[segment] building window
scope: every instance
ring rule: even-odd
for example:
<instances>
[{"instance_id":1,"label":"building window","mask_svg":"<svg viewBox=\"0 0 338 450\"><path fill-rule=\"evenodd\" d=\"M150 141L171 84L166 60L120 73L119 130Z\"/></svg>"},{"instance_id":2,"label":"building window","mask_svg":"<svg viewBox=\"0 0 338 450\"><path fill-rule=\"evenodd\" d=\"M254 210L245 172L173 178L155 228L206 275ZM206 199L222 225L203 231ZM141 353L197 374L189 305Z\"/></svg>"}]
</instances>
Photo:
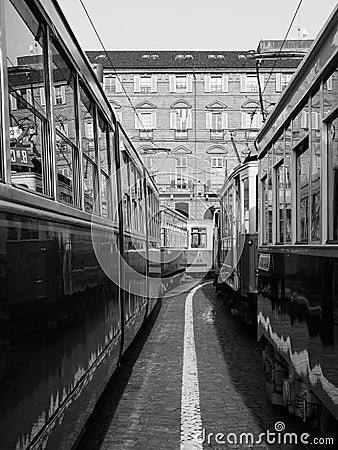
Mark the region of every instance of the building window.
<instances>
[{"instance_id":1,"label":"building window","mask_svg":"<svg viewBox=\"0 0 338 450\"><path fill-rule=\"evenodd\" d=\"M211 158L211 164L212 168L223 168L224 162L223 157L214 156L212 157Z\"/></svg>"},{"instance_id":2,"label":"building window","mask_svg":"<svg viewBox=\"0 0 338 450\"><path fill-rule=\"evenodd\" d=\"M247 111L242 113L242 128L245 129L259 129L262 125L262 118L261 114L258 110L254 109L253 110Z\"/></svg>"},{"instance_id":3,"label":"building window","mask_svg":"<svg viewBox=\"0 0 338 450\"><path fill-rule=\"evenodd\" d=\"M286 73L276 73L276 92L282 92L288 85L292 77L292 74Z\"/></svg>"},{"instance_id":4,"label":"building window","mask_svg":"<svg viewBox=\"0 0 338 450\"><path fill-rule=\"evenodd\" d=\"M54 101L55 105L61 105L66 103L65 92L65 86L55 86L54 89Z\"/></svg>"},{"instance_id":5,"label":"building window","mask_svg":"<svg viewBox=\"0 0 338 450\"><path fill-rule=\"evenodd\" d=\"M116 76L110 75L108 75L104 77L104 90L105 92L108 96L117 93L121 93L122 91L122 85L119 78Z\"/></svg>"},{"instance_id":6,"label":"building window","mask_svg":"<svg viewBox=\"0 0 338 450\"><path fill-rule=\"evenodd\" d=\"M187 108L179 108L174 112L170 112L170 128L175 130L175 139L188 139L188 129L192 129L192 118L191 109Z\"/></svg>"},{"instance_id":7,"label":"building window","mask_svg":"<svg viewBox=\"0 0 338 450\"><path fill-rule=\"evenodd\" d=\"M175 183L175 187L178 189L185 189L189 186L188 185L186 174L187 170L187 158L186 156L176 157L175 155L176 160L176 164Z\"/></svg>"},{"instance_id":8,"label":"building window","mask_svg":"<svg viewBox=\"0 0 338 450\"><path fill-rule=\"evenodd\" d=\"M206 75L205 78L205 92L228 92L228 76L224 74L222 75Z\"/></svg>"},{"instance_id":9,"label":"building window","mask_svg":"<svg viewBox=\"0 0 338 450\"><path fill-rule=\"evenodd\" d=\"M227 113L225 112L207 112L206 115L206 129L210 129L210 138L213 139L223 139L224 137L224 130L228 128L228 122Z\"/></svg>"},{"instance_id":10,"label":"building window","mask_svg":"<svg viewBox=\"0 0 338 450\"><path fill-rule=\"evenodd\" d=\"M145 112L141 112L139 111L135 116L135 128L139 130L139 137L142 138L148 138L148 139L152 137L153 131L156 127L156 112L151 112L149 111Z\"/></svg>"},{"instance_id":11,"label":"building window","mask_svg":"<svg viewBox=\"0 0 338 450\"><path fill-rule=\"evenodd\" d=\"M170 92L180 92L178 93L192 92L192 75L188 74L189 75L170 75L169 78L169 88Z\"/></svg>"},{"instance_id":12,"label":"building window","mask_svg":"<svg viewBox=\"0 0 338 450\"><path fill-rule=\"evenodd\" d=\"M137 93L152 93L157 92L157 76L155 75L135 75L134 78L134 92Z\"/></svg>"},{"instance_id":13,"label":"building window","mask_svg":"<svg viewBox=\"0 0 338 450\"><path fill-rule=\"evenodd\" d=\"M242 75L240 79L241 84L240 88L241 92L259 92L258 81L256 74L248 74L246 75ZM264 75L260 74L262 75L259 75L260 84L262 91L264 88Z\"/></svg>"}]
</instances>

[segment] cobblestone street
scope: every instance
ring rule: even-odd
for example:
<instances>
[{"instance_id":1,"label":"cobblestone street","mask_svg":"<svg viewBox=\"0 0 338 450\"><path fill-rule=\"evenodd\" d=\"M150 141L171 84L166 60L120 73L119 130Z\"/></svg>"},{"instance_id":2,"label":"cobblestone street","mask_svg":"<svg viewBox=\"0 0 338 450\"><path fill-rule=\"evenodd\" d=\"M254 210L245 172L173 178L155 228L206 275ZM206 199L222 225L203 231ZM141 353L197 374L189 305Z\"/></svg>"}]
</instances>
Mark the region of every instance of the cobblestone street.
<instances>
[{"instance_id":1,"label":"cobblestone street","mask_svg":"<svg viewBox=\"0 0 338 450\"><path fill-rule=\"evenodd\" d=\"M282 421L285 425L285 432L303 433L307 427L300 420L288 414L284 408L272 406L268 401L264 389L265 376L261 366L261 353L252 330L239 323L226 311L221 298L217 296L212 284L206 284L193 295L193 312L199 388L200 410L205 439L202 444L189 443L181 446L181 404L185 306L186 292L179 293L185 286L176 289L177 295L164 298L146 329L142 330L136 342L124 357L122 365L112 379L98 405L78 446L82 450L114 450L135 449L140 450L212 448L295 448L290 446L270 445L263 442L259 445L244 445L215 442L216 433L230 434L251 433L257 438L261 432L275 431L275 423Z\"/></svg>"}]
</instances>

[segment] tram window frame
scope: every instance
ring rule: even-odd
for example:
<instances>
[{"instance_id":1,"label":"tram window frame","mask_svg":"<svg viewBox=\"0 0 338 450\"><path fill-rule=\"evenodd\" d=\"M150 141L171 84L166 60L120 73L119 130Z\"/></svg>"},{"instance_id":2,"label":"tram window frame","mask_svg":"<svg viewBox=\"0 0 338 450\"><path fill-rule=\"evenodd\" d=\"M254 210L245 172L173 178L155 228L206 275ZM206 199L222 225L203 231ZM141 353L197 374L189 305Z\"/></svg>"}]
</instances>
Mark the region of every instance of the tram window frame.
<instances>
[{"instance_id":1,"label":"tram window frame","mask_svg":"<svg viewBox=\"0 0 338 450\"><path fill-rule=\"evenodd\" d=\"M310 102L311 106L310 139L310 161L309 182L310 186L309 209L309 242L317 244L322 240L322 187L322 175L321 171L322 165L322 123L321 92L319 88L317 91L312 94ZM316 174L314 171L315 167L317 169ZM317 179L313 176L317 174ZM315 189L317 184L319 188Z\"/></svg>"},{"instance_id":2,"label":"tram window frame","mask_svg":"<svg viewBox=\"0 0 338 450\"><path fill-rule=\"evenodd\" d=\"M310 219L310 192L309 179L311 163L311 156L310 149L309 136L306 136L300 141L294 149L295 156L296 184L296 244L309 244ZM308 169L307 173L308 179L307 188L305 191L305 195L307 192L307 202L304 209L305 213L305 226L304 228L305 234L303 238L301 232L301 200L300 191L302 187L301 184L300 178L302 168L299 165L300 158L308 151Z\"/></svg>"},{"instance_id":3,"label":"tram window frame","mask_svg":"<svg viewBox=\"0 0 338 450\"><path fill-rule=\"evenodd\" d=\"M42 102L40 96L41 86L46 91L46 84L48 67L47 63L48 59L47 28L46 23L37 11L29 8L25 5L18 2L14 5L13 1L7 0L3 9L7 15L13 14L13 19L17 20L25 34L27 33L34 41L37 49L42 52L38 54L40 65L41 74L36 81L31 74L40 72L34 66L34 60L29 67L30 91L25 86L15 89L11 89L10 72L15 75L14 71L9 71L9 65L5 64L4 68L7 72L8 90L8 124L10 134L13 121L18 124L18 119L27 122L19 124L21 131L15 139L16 151L14 146L4 146L9 162L6 166L9 170L8 181L13 187L25 190L25 191L52 199L54 195L53 182L53 175L50 169L53 149L51 143L50 129L48 124L49 112L46 107L45 97ZM16 67L12 62L13 56L8 56L10 38L9 34L13 27L7 26L6 33L3 40L6 44L7 61L17 68L17 73L20 77L19 62ZM19 104L30 113L33 119L26 114L24 118L16 118L12 113L18 109ZM27 78L27 63L21 67L26 67L24 82ZM26 179L20 176L26 174ZM38 95L33 95L35 90ZM11 169L17 167L16 171ZM18 177L17 182L14 177Z\"/></svg>"},{"instance_id":4,"label":"tram window frame","mask_svg":"<svg viewBox=\"0 0 338 450\"><path fill-rule=\"evenodd\" d=\"M54 118L55 134L55 149L57 189L57 201L81 209L82 205L82 195L83 191L82 182L82 169L79 174L76 168L80 166L79 133L79 128L77 104L77 99L78 95L77 88L78 87L76 71L56 37L51 32L50 41L51 64L56 68L52 70L51 82L53 86L52 90L54 93L55 87L60 86L60 79L56 76L57 70L62 71L58 66L57 61L61 61L69 72L66 76L61 72L67 81L67 88L63 85L65 93L65 101L67 99L67 109L64 108L66 103L58 104L54 101L52 102L52 113ZM58 142L71 148L71 192L72 196L71 203L62 197L61 182L67 180L63 180L58 171L58 159L57 155L58 149ZM67 120L66 127L62 123L62 127L58 126L57 120ZM59 147L62 154L63 154L61 147ZM70 162L65 158L68 164Z\"/></svg>"},{"instance_id":5,"label":"tram window frame","mask_svg":"<svg viewBox=\"0 0 338 450\"><path fill-rule=\"evenodd\" d=\"M207 233L207 227L201 226L196 226L191 228L191 232L190 241L191 245L189 246L194 249L207 249L208 241L207 243L208 238ZM197 236L197 242L195 246L194 240L194 236Z\"/></svg>"},{"instance_id":6,"label":"tram window frame","mask_svg":"<svg viewBox=\"0 0 338 450\"><path fill-rule=\"evenodd\" d=\"M285 244L289 245L293 242L292 223L293 218L292 205L293 199L292 178L293 180L292 169L293 171L291 158L292 152L292 127L291 122L286 125L284 132L284 168L285 194L284 198L285 202L285 210L284 217L285 221L284 232L284 240ZM290 206L288 209L288 205Z\"/></svg>"},{"instance_id":7,"label":"tram window frame","mask_svg":"<svg viewBox=\"0 0 338 450\"><path fill-rule=\"evenodd\" d=\"M337 176L332 182L332 175L330 170L332 167L332 159L330 153L330 140L334 139L338 139L338 108L337 108L327 117L326 124L327 156L327 213L326 217L328 222L327 226L328 234L328 243L338 243L338 169L337 171ZM333 132L330 125L334 122L337 122L337 126L333 125L334 129ZM338 143L337 141L336 158L338 161ZM331 207L332 203L335 203L333 208Z\"/></svg>"},{"instance_id":8,"label":"tram window frame","mask_svg":"<svg viewBox=\"0 0 338 450\"><path fill-rule=\"evenodd\" d=\"M284 243L285 239L285 171L284 158L274 166L274 173L275 171L274 180L274 189L275 193L274 197L275 203L274 207L275 213L275 220L274 229L276 237L276 244L281 245ZM280 177L282 174L282 190L280 188ZM281 190L283 195L281 197Z\"/></svg>"},{"instance_id":9,"label":"tram window frame","mask_svg":"<svg viewBox=\"0 0 338 450\"><path fill-rule=\"evenodd\" d=\"M81 79L79 85L79 97L80 109L79 114L82 157L82 173L83 199L84 211L96 215L100 215L100 211L101 207L100 202L99 160L98 153L98 142L97 119L97 107L90 92ZM92 194L88 193L90 191L85 183L86 176L88 166L92 169L92 181L89 183L92 188ZM92 124L93 138L87 136L89 124ZM84 141L87 141L88 149L88 155L85 151L84 146ZM92 203L92 207L91 209L88 197L90 197ZM86 193L87 195L87 202L89 206L86 208ZM93 154L89 154L91 150Z\"/></svg>"}]
</instances>

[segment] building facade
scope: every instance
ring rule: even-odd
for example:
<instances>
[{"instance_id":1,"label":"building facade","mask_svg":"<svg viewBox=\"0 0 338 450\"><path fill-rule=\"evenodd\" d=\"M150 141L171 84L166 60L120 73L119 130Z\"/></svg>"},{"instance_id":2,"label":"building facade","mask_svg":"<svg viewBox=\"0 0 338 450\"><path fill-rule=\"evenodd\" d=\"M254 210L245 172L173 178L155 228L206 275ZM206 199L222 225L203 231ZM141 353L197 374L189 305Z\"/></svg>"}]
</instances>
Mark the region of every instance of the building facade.
<instances>
[{"instance_id":1,"label":"building facade","mask_svg":"<svg viewBox=\"0 0 338 450\"><path fill-rule=\"evenodd\" d=\"M92 65L103 65L103 87L117 115L135 146L143 156L150 172L153 176L159 189L162 202L194 219L211 218L214 208L218 206L218 193L227 176L253 149L253 141L265 118L270 112L312 42L308 39L284 42L283 51L279 52L282 41L261 41L256 51L110 51L105 54L98 51L86 51Z\"/></svg>"}]
</instances>

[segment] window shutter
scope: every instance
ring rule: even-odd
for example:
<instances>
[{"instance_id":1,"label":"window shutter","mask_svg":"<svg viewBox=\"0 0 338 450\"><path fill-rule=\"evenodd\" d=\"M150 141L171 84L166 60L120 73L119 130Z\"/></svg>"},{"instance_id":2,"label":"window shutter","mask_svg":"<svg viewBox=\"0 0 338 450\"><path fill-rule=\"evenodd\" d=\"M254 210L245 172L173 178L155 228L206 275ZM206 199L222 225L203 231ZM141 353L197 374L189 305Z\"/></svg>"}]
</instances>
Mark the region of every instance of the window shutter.
<instances>
[{"instance_id":1,"label":"window shutter","mask_svg":"<svg viewBox=\"0 0 338 450\"><path fill-rule=\"evenodd\" d=\"M66 104L66 97L65 90L65 86L63 86L65 85L61 86L61 90L62 104Z\"/></svg>"},{"instance_id":2,"label":"window shutter","mask_svg":"<svg viewBox=\"0 0 338 450\"><path fill-rule=\"evenodd\" d=\"M176 92L176 79L175 75L170 75L169 78L169 91L172 92Z\"/></svg>"},{"instance_id":3,"label":"window shutter","mask_svg":"<svg viewBox=\"0 0 338 450\"><path fill-rule=\"evenodd\" d=\"M246 75L241 75L240 78L240 91L242 92L246 92Z\"/></svg>"},{"instance_id":4,"label":"window shutter","mask_svg":"<svg viewBox=\"0 0 338 450\"><path fill-rule=\"evenodd\" d=\"M31 89L27 89L27 95L26 99L28 103L33 104L32 97L32 91Z\"/></svg>"},{"instance_id":5,"label":"window shutter","mask_svg":"<svg viewBox=\"0 0 338 450\"><path fill-rule=\"evenodd\" d=\"M276 92L282 92L282 74L280 73L276 73L276 88L275 86Z\"/></svg>"},{"instance_id":6,"label":"window shutter","mask_svg":"<svg viewBox=\"0 0 338 450\"><path fill-rule=\"evenodd\" d=\"M308 129L308 112L306 111L302 111L301 114L301 128L306 129Z\"/></svg>"},{"instance_id":7,"label":"window shutter","mask_svg":"<svg viewBox=\"0 0 338 450\"><path fill-rule=\"evenodd\" d=\"M315 112L312 112L312 129L319 130L320 126L319 125L319 113Z\"/></svg>"},{"instance_id":8,"label":"window shutter","mask_svg":"<svg viewBox=\"0 0 338 450\"><path fill-rule=\"evenodd\" d=\"M177 116L176 112L171 112L170 115L170 129L176 129L176 122Z\"/></svg>"},{"instance_id":9,"label":"window shutter","mask_svg":"<svg viewBox=\"0 0 338 450\"><path fill-rule=\"evenodd\" d=\"M64 135L68 137L68 123L64 123L63 126L63 131Z\"/></svg>"},{"instance_id":10,"label":"window shutter","mask_svg":"<svg viewBox=\"0 0 338 450\"><path fill-rule=\"evenodd\" d=\"M242 127L243 129L247 128L247 113L243 112L242 111L241 116Z\"/></svg>"},{"instance_id":11,"label":"window shutter","mask_svg":"<svg viewBox=\"0 0 338 450\"><path fill-rule=\"evenodd\" d=\"M157 75L152 75L151 78L151 92L157 92Z\"/></svg>"},{"instance_id":12,"label":"window shutter","mask_svg":"<svg viewBox=\"0 0 338 450\"><path fill-rule=\"evenodd\" d=\"M55 91L56 89L53 85L53 91L52 89L53 96L53 100L55 106L56 104L56 98Z\"/></svg>"},{"instance_id":13,"label":"window shutter","mask_svg":"<svg viewBox=\"0 0 338 450\"><path fill-rule=\"evenodd\" d=\"M121 93L123 90L121 80L122 79L118 76L115 77L116 87L116 91L117 93Z\"/></svg>"},{"instance_id":14,"label":"window shutter","mask_svg":"<svg viewBox=\"0 0 338 450\"><path fill-rule=\"evenodd\" d=\"M139 119L139 117L135 112L135 129L139 130L142 129L141 116Z\"/></svg>"},{"instance_id":15,"label":"window shutter","mask_svg":"<svg viewBox=\"0 0 338 450\"><path fill-rule=\"evenodd\" d=\"M211 77L210 75L206 75L205 78L205 92L211 92Z\"/></svg>"},{"instance_id":16,"label":"window shutter","mask_svg":"<svg viewBox=\"0 0 338 450\"><path fill-rule=\"evenodd\" d=\"M227 112L222 112L222 128L223 130L228 128L228 117Z\"/></svg>"},{"instance_id":17,"label":"window shutter","mask_svg":"<svg viewBox=\"0 0 338 450\"><path fill-rule=\"evenodd\" d=\"M134 75L134 91L135 93L140 92L140 76L138 75Z\"/></svg>"},{"instance_id":18,"label":"window shutter","mask_svg":"<svg viewBox=\"0 0 338 450\"><path fill-rule=\"evenodd\" d=\"M228 92L228 75L224 75L223 73L222 78L222 92Z\"/></svg>"},{"instance_id":19,"label":"window shutter","mask_svg":"<svg viewBox=\"0 0 338 450\"><path fill-rule=\"evenodd\" d=\"M258 117L258 121L257 119L258 127L259 128L263 127L262 126L262 116L261 112L258 113L257 111Z\"/></svg>"},{"instance_id":20,"label":"window shutter","mask_svg":"<svg viewBox=\"0 0 338 450\"><path fill-rule=\"evenodd\" d=\"M208 112L206 114L206 129L207 129L211 130L212 128L212 113Z\"/></svg>"},{"instance_id":21,"label":"window shutter","mask_svg":"<svg viewBox=\"0 0 338 450\"><path fill-rule=\"evenodd\" d=\"M187 92L190 92L188 93L192 92L193 78L193 76L191 75L187 75Z\"/></svg>"},{"instance_id":22,"label":"window shutter","mask_svg":"<svg viewBox=\"0 0 338 450\"><path fill-rule=\"evenodd\" d=\"M187 129L192 129L192 113L191 109L189 109L187 117L186 126Z\"/></svg>"},{"instance_id":23,"label":"window shutter","mask_svg":"<svg viewBox=\"0 0 338 450\"><path fill-rule=\"evenodd\" d=\"M327 79L326 86L328 91L331 91L333 86L332 85L332 75Z\"/></svg>"},{"instance_id":24,"label":"window shutter","mask_svg":"<svg viewBox=\"0 0 338 450\"><path fill-rule=\"evenodd\" d=\"M156 119L156 112L152 112L151 115L151 125L152 129L156 129L157 128Z\"/></svg>"},{"instance_id":25,"label":"window shutter","mask_svg":"<svg viewBox=\"0 0 338 450\"><path fill-rule=\"evenodd\" d=\"M17 102L16 98L12 95L10 95L11 110L16 110L17 108Z\"/></svg>"},{"instance_id":26,"label":"window shutter","mask_svg":"<svg viewBox=\"0 0 338 450\"><path fill-rule=\"evenodd\" d=\"M42 86L40 89L40 102L41 106L45 106L45 90Z\"/></svg>"}]
</instances>

